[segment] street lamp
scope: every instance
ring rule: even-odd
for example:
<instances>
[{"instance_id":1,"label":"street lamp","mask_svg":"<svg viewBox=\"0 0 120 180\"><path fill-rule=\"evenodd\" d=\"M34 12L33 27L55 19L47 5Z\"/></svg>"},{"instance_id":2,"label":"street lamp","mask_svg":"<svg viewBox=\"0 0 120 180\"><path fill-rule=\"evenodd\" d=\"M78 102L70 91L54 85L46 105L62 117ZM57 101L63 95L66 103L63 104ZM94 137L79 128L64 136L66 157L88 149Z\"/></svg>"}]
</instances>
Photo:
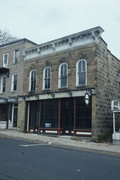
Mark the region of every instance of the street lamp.
<instances>
[{"instance_id":1,"label":"street lamp","mask_svg":"<svg viewBox=\"0 0 120 180\"><path fill-rule=\"evenodd\" d=\"M85 104L88 105L89 103L89 99L90 101L89 97L89 93L87 91L85 94Z\"/></svg>"}]
</instances>

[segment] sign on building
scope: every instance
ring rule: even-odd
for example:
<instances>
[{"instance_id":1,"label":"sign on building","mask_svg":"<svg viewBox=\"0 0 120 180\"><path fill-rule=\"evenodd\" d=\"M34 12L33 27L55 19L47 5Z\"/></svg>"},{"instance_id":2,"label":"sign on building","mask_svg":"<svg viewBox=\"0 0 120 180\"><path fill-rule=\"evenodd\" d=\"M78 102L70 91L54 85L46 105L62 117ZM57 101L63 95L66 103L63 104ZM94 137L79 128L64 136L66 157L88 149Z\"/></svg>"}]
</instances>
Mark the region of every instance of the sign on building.
<instances>
[{"instance_id":1,"label":"sign on building","mask_svg":"<svg viewBox=\"0 0 120 180\"><path fill-rule=\"evenodd\" d=\"M119 124L120 120L118 119L116 119L116 114L120 113L120 100L114 100L112 101L111 102L111 109L113 113L113 132L112 137L113 141L116 140L120 140L120 123ZM119 126L119 127L116 128L116 126ZM116 122L117 120L117 124Z\"/></svg>"}]
</instances>

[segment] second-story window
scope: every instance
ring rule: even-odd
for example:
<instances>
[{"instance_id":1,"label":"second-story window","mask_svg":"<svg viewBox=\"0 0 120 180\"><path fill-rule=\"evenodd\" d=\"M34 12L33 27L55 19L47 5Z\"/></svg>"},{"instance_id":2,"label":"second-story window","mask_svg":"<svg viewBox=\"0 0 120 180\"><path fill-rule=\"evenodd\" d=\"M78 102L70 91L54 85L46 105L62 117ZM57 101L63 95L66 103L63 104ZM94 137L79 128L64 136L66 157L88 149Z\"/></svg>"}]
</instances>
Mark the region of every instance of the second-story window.
<instances>
[{"instance_id":1,"label":"second-story window","mask_svg":"<svg viewBox=\"0 0 120 180\"><path fill-rule=\"evenodd\" d=\"M62 63L59 67L59 74L58 87L60 88L64 88L68 87L68 65L66 63Z\"/></svg>"},{"instance_id":2,"label":"second-story window","mask_svg":"<svg viewBox=\"0 0 120 180\"><path fill-rule=\"evenodd\" d=\"M117 76L118 88L120 91L120 71L119 73L118 71Z\"/></svg>"},{"instance_id":3,"label":"second-story window","mask_svg":"<svg viewBox=\"0 0 120 180\"><path fill-rule=\"evenodd\" d=\"M30 92L34 92L36 87L36 70L32 70L30 73L29 78L29 90Z\"/></svg>"},{"instance_id":4,"label":"second-story window","mask_svg":"<svg viewBox=\"0 0 120 180\"><path fill-rule=\"evenodd\" d=\"M87 83L87 64L85 59L83 59L79 60L76 64L76 86L85 86Z\"/></svg>"},{"instance_id":5,"label":"second-story window","mask_svg":"<svg viewBox=\"0 0 120 180\"><path fill-rule=\"evenodd\" d=\"M11 90L14 91L18 90L17 89L17 82L18 74L13 74L12 77L12 86Z\"/></svg>"},{"instance_id":6,"label":"second-story window","mask_svg":"<svg viewBox=\"0 0 120 180\"><path fill-rule=\"evenodd\" d=\"M50 89L51 87L51 68L49 67L45 67L43 71L43 89L46 90Z\"/></svg>"},{"instance_id":7,"label":"second-story window","mask_svg":"<svg viewBox=\"0 0 120 180\"><path fill-rule=\"evenodd\" d=\"M7 53L5 54L3 54L3 67L7 68L8 66L8 62L9 54Z\"/></svg>"},{"instance_id":8,"label":"second-story window","mask_svg":"<svg viewBox=\"0 0 120 180\"><path fill-rule=\"evenodd\" d=\"M19 60L19 49L15 49L13 57L13 63L16 64Z\"/></svg>"},{"instance_id":9,"label":"second-story window","mask_svg":"<svg viewBox=\"0 0 120 180\"><path fill-rule=\"evenodd\" d=\"M6 76L2 76L1 81L1 93L6 91Z\"/></svg>"}]
</instances>

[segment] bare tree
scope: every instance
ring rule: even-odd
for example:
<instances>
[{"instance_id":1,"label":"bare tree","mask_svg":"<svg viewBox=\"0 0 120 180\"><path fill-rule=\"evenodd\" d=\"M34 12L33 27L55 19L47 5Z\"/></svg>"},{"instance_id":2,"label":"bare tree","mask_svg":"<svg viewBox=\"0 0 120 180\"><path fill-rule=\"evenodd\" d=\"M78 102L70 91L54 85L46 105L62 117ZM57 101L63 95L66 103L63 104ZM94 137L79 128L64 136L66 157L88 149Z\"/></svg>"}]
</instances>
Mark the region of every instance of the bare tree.
<instances>
[{"instance_id":1,"label":"bare tree","mask_svg":"<svg viewBox=\"0 0 120 180\"><path fill-rule=\"evenodd\" d=\"M1 30L0 28L0 45L5 44L11 42L12 42L18 39L17 37L11 35L8 30Z\"/></svg>"}]
</instances>

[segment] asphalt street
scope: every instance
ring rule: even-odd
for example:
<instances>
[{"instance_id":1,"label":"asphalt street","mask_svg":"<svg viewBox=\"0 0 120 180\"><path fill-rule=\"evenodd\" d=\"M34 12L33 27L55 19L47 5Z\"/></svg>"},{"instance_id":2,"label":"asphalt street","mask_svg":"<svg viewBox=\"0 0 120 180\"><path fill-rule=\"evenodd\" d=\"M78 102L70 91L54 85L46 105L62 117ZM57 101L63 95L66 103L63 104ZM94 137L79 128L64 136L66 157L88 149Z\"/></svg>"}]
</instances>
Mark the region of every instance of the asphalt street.
<instances>
[{"instance_id":1,"label":"asphalt street","mask_svg":"<svg viewBox=\"0 0 120 180\"><path fill-rule=\"evenodd\" d=\"M2 138L0 138L0 180L120 180L120 156L100 153L93 152L80 150L69 149L60 147L56 147L46 143L33 143L26 141L17 140Z\"/></svg>"}]
</instances>

